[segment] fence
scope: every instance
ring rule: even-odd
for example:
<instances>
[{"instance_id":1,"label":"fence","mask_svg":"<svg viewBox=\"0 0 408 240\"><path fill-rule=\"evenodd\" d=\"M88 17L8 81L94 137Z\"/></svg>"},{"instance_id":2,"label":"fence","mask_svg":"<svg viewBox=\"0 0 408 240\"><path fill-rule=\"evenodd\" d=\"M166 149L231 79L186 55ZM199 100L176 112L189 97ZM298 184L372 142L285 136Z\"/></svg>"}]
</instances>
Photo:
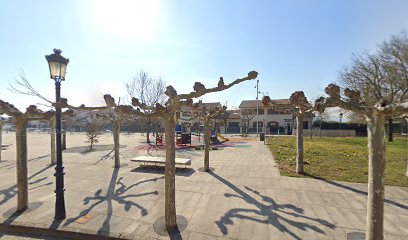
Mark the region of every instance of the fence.
<instances>
[{"instance_id":1,"label":"fence","mask_svg":"<svg viewBox=\"0 0 408 240\"><path fill-rule=\"evenodd\" d=\"M331 137L355 137L356 135L356 131L354 130L335 130L321 129L323 130L315 129L311 129L313 130L308 129L304 129L303 131L304 136L310 136L312 133L312 136ZM295 133L297 132L295 131L294 131Z\"/></svg>"}]
</instances>

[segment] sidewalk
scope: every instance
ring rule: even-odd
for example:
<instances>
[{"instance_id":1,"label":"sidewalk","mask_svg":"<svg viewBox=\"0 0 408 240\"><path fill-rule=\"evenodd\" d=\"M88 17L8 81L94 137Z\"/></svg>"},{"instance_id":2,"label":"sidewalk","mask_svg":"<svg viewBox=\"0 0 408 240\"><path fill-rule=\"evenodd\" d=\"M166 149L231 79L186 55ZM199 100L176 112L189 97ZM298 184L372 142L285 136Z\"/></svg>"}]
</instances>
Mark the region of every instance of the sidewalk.
<instances>
[{"instance_id":1,"label":"sidewalk","mask_svg":"<svg viewBox=\"0 0 408 240\"><path fill-rule=\"evenodd\" d=\"M193 159L191 168L176 170L176 194L177 214L186 218L188 222L186 229L180 233L179 239L344 239L349 232L364 232L365 224L366 184L345 183L313 179L281 177L272 157L264 144L258 141L238 142L233 146L210 151L210 164L215 170L209 173L197 171L203 164L203 151L184 151L176 153L177 157L187 157ZM85 154L77 150L83 143L80 137L68 135L68 149L64 152L65 178L65 197L67 217L63 222L53 222L54 212L54 168L49 166L48 145L48 135L40 136L32 135L29 139L29 193L30 209L19 216L13 216L16 205L15 166L13 152L13 147L3 152L3 157L6 161L0 162L0 221L2 225L25 226L131 239L167 239L155 233L153 223L164 215L164 177L162 168L139 167L136 163L128 161L131 157L147 153L133 150L136 145L143 141L143 137L139 135L121 136L123 166L119 169L112 168L113 163L111 159L103 159L104 155L110 152L111 137L105 136L101 140L99 150ZM386 187L385 226L386 239L408 239L408 188ZM154 154L163 155L164 151L150 151ZM13 141L6 136L4 142Z\"/></svg>"}]
</instances>

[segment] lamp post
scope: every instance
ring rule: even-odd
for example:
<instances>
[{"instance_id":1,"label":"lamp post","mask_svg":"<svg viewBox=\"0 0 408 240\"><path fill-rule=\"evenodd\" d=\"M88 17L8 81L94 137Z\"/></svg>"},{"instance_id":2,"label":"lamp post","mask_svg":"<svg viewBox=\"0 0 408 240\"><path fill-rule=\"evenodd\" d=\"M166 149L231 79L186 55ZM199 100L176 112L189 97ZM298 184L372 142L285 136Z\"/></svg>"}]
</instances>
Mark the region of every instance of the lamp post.
<instances>
[{"instance_id":1,"label":"lamp post","mask_svg":"<svg viewBox=\"0 0 408 240\"><path fill-rule=\"evenodd\" d=\"M214 116L214 127L216 135L217 133L217 126L216 123L217 125L216 119L217 121L216 117L218 116Z\"/></svg>"},{"instance_id":2,"label":"lamp post","mask_svg":"<svg viewBox=\"0 0 408 240\"><path fill-rule=\"evenodd\" d=\"M257 138L259 134L259 129L258 131L259 125L258 125L259 123L258 119L259 105L259 100L258 102L259 96L259 79L257 79L256 92L257 92L256 99L256 130L257 136L256 134Z\"/></svg>"},{"instance_id":3,"label":"lamp post","mask_svg":"<svg viewBox=\"0 0 408 240\"><path fill-rule=\"evenodd\" d=\"M341 111L339 114L339 119L340 123L339 128L341 131L342 127L342 122L343 114Z\"/></svg>"},{"instance_id":4,"label":"lamp post","mask_svg":"<svg viewBox=\"0 0 408 240\"><path fill-rule=\"evenodd\" d=\"M60 100L60 90L61 82L65 80L66 69L69 59L64 58L61 54L61 50L57 49L53 49L54 53L49 55L45 56L49 66L50 74L50 78L55 81L56 93L56 111L55 115L56 123L56 165L55 169L56 187L55 194L56 192L55 213L54 220L61 220L66 218L65 204L64 197L64 176L62 158L61 133L61 109L58 104Z\"/></svg>"}]
</instances>

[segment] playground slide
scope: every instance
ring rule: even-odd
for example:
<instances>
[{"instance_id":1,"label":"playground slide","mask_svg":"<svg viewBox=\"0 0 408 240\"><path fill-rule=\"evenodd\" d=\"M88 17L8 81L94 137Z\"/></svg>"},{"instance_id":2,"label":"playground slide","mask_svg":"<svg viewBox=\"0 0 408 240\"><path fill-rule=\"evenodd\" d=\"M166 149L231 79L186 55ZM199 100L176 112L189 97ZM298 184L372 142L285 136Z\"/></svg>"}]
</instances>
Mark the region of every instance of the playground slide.
<instances>
[{"instance_id":1,"label":"playground slide","mask_svg":"<svg viewBox=\"0 0 408 240\"><path fill-rule=\"evenodd\" d=\"M210 139L212 144L216 145L220 145L223 143L220 141L219 140L216 136L212 136Z\"/></svg>"},{"instance_id":2,"label":"playground slide","mask_svg":"<svg viewBox=\"0 0 408 240\"><path fill-rule=\"evenodd\" d=\"M217 133L217 137L223 142L229 141L229 139L224 137L219 133Z\"/></svg>"}]
</instances>

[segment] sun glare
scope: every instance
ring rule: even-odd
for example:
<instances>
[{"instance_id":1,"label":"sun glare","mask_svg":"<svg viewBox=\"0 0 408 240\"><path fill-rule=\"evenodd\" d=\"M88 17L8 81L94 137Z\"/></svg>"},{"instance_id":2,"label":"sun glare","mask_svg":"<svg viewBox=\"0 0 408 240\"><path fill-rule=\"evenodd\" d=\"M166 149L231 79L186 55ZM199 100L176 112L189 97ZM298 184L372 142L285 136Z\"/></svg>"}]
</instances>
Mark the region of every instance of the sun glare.
<instances>
[{"instance_id":1,"label":"sun glare","mask_svg":"<svg viewBox=\"0 0 408 240\"><path fill-rule=\"evenodd\" d=\"M98 32L104 33L109 35L112 37L117 37L125 39L150 41L154 36L158 29L160 14L160 5L158 0L118 0L114 1L104 0L94 0L90 6L90 16Z\"/></svg>"}]
</instances>

